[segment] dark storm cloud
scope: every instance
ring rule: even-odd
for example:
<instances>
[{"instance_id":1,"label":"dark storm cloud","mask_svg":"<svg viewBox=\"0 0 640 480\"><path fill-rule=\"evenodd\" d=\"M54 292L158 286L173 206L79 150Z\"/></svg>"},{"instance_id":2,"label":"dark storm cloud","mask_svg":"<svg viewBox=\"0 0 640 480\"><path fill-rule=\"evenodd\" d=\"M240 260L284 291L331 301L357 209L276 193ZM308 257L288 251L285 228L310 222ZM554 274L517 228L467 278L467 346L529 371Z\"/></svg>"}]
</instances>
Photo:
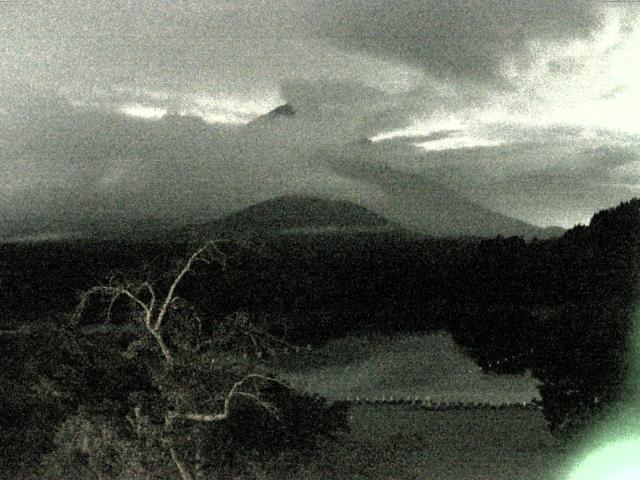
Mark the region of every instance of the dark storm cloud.
<instances>
[{"instance_id":1,"label":"dark storm cloud","mask_svg":"<svg viewBox=\"0 0 640 480\"><path fill-rule=\"evenodd\" d=\"M13 61L4 65L6 71L24 75L36 73L34 80L60 84L75 84L82 87L142 82L182 88L186 85L200 85L213 79L238 81L244 76L241 88L252 89L263 85L265 74L271 67L269 60L257 62L261 55L276 42L277 32L269 31L271 27L276 28L275 21L266 7L260 8L260 2L238 4L234 2L146 1L85 1L74 0L59 2L8 2L1 7L0 24L5 32L3 36L5 51Z\"/></svg>"},{"instance_id":2,"label":"dark storm cloud","mask_svg":"<svg viewBox=\"0 0 640 480\"><path fill-rule=\"evenodd\" d=\"M580 61L574 58L568 57L563 58L559 58L551 60L547 64L548 71L553 74L563 74L572 73L577 71L584 66Z\"/></svg>"},{"instance_id":3,"label":"dark storm cloud","mask_svg":"<svg viewBox=\"0 0 640 480\"><path fill-rule=\"evenodd\" d=\"M139 92L154 90L177 94L212 92L255 98L273 95L281 81L292 78L315 79L357 79L364 83L384 83L391 79L395 66L340 50L309 37L310 27L319 20L309 11L313 2L278 0L232 1L228 0L198 1L179 0L168 2L158 0L130 1L67 0L58 2L5 2L0 5L0 78L19 78L35 85L53 87L74 97L123 100L139 98Z\"/></svg>"},{"instance_id":4,"label":"dark storm cloud","mask_svg":"<svg viewBox=\"0 0 640 480\"><path fill-rule=\"evenodd\" d=\"M428 177L435 178L486 207L535 224L546 225L554 224L569 227L578 221L586 222L595 211L609 207L640 193L638 182L629 172L638 170L640 138L628 145L604 145L600 142L572 137L552 137L552 132L547 141L536 140L494 147L464 149L457 151L434 152L429 155L429 166L421 170Z\"/></svg>"},{"instance_id":5,"label":"dark storm cloud","mask_svg":"<svg viewBox=\"0 0 640 480\"><path fill-rule=\"evenodd\" d=\"M523 174L506 181L485 184L480 188L469 187L467 191L480 203L531 222L549 225L572 226L577 223L588 224L594 212L620 203L640 194L640 188L636 185L627 185L614 181L609 174L594 177L578 172L566 172L562 173L543 171L536 173Z\"/></svg>"},{"instance_id":6,"label":"dark storm cloud","mask_svg":"<svg viewBox=\"0 0 640 480\"><path fill-rule=\"evenodd\" d=\"M532 41L554 42L588 37L602 25L602 2L557 0L462 0L458 1L424 0L375 1L343 0L336 8L336 2L326 1L315 7L320 23L319 34L329 37L343 45L386 57L393 56L422 67L430 74L439 78L473 83L477 82L502 83L502 62L511 61L521 65L526 64L529 58L528 48Z\"/></svg>"},{"instance_id":7,"label":"dark storm cloud","mask_svg":"<svg viewBox=\"0 0 640 480\"><path fill-rule=\"evenodd\" d=\"M325 142L338 144L372 136L382 131L405 126L409 124L413 116L418 114L421 105L416 105L411 95L392 95L383 91L356 82L317 80L318 81L289 80L281 83L280 91L284 101L295 109L296 115L289 123L289 128L299 126L316 141L325 136Z\"/></svg>"},{"instance_id":8,"label":"dark storm cloud","mask_svg":"<svg viewBox=\"0 0 640 480\"><path fill-rule=\"evenodd\" d=\"M502 83L501 70L504 60L526 65L528 60L527 48L532 41L561 41L587 37L601 25L600 2L557 0L465 0L457 1L427 0L328 0L319 2L307 0L205 1L102 1L68 0L59 2L5 2L0 9L1 51L0 74L4 78L19 78L87 94L124 84L183 91L191 89L229 90L251 96L271 90L277 82L291 78L359 79L365 82L383 82L389 71L379 62L377 75L374 59L346 54L342 49L358 51L424 68L428 74L453 82ZM327 39L332 40L335 48L328 46Z\"/></svg>"}]
</instances>

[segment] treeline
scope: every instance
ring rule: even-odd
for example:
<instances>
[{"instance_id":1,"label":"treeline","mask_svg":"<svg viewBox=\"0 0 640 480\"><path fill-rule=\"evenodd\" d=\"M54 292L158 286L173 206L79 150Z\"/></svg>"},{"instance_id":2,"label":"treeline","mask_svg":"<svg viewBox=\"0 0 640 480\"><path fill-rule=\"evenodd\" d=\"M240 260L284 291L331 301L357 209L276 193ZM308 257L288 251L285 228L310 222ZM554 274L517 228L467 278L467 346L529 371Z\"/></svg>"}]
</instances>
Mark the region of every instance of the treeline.
<instances>
[{"instance_id":1,"label":"treeline","mask_svg":"<svg viewBox=\"0 0 640 480\"><path fill-rule=\"evenodd\" d=\"M290 328L309 335L308 340L322 341L355 329L424 329L426 320L437 325L436 311L445 295L456 283L477 240L425 239L403 235L382 233L345 235L290 235L248 242L221 242L220 247L227 255L226 270L222 273L214 266L199 265L194 275L185 281L180 294L199 309L202 315L213 322L221 316L241 310L257 315L267 314L282 321L287 320ZM0 245L2 314L0 325L4 328L38 321L54 312L67 313L77 304L77 292L114 276L161 278L176 260L184 257L195 246L184 243L156 242L86 242Z\"/></svg>"}]
</instances>

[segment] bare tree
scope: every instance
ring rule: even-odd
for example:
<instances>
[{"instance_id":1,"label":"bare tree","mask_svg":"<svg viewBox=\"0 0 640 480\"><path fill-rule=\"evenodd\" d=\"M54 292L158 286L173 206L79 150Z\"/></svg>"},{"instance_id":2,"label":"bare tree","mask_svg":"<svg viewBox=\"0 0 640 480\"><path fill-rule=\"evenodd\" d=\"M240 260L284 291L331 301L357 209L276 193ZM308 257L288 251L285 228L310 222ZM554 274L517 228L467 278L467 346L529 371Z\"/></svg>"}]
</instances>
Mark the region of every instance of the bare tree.
<instances>
[{"instance_id":1,"label":"bare tree","mask_svg":"<svg viewBox=\"0 0 640 480\"><path fill-rule=\"evenodd\" d=\"M129 282L118 280L114 277L105 285L94 286L83 293L74 315L74 321L78 322L92 296L99 296L108 301L107 317L110 318L113 307L120 297L127 299L134 308L133 318L142 325L160 349L166 368L174 369L176 361L175 353L165 339L163 328L170 309L177 299L176 292L182 280L193 269L196 262L203 262L209 264L216 261L225 269L226 263L226 256L220 249L217 242L211 241L198 248L180 267L165 293L160 293L149 281ZM238 398L248 399L277 419L279 413L274 405L261 398L256 382L270 382L289 387L275 378L255 373L251 373L233 384L224 397L222 412L194 412L168 411L164 413L164 442L183 480L194 480L193 472L180 457L175 447L171 432L176 421L189 422L201 422L208 423L225 421L232 411L232 403ZM262 332L252 328L249 332L257 349L259 342L252 336ZM133 423L140 422L140 406L136 406ZM197 472L201 470L197 464L194 469L196 479L200 477ZM247 391L252 384L254 388L253 392Z\"/></svg>"},{"instance_id":2,"label":"bare tree","mask_svg":"<svg viewBox=\"0 0 640 480\"><path fill-rule=\"evenodd\" d=\"M109 318L114 305L119 298L124 297L130 301L139 312L134 319L142 324L158 345L166 362L171 367L174 363L174 358L163 337L162 327L169 308L176 300L176 290L186 274L190 272L196 262L203 262L209 264L214 260L219 262L224 268L226 264L226 256L219 248L217 242L211 241L206 243L194 252L179 269L168 289L164 296L157 294L154 286L147 281L127 283L112 277L107 285L94 286L82 294L81 299L75 312L74 319L77 322L84 311L91 297L99 295L109 300L107 314Z\"/></svg>"}]
</instances>

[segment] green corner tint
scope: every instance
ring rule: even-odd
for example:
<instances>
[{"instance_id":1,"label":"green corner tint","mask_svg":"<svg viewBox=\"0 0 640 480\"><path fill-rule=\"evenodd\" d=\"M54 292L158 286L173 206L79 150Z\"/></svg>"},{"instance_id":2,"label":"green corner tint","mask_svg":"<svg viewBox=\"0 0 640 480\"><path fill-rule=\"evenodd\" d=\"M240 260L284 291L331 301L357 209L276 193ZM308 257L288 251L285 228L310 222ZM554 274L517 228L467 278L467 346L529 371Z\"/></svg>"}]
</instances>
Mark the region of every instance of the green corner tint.
<instances>
[{"instance_id":1,"label":"green corner tint","mask_svg":"<svg viewBox=\"0 0 640 480\"><path fill-rule=\"evenodd\" d=\"M640 303L637 303L633 316L633 335L630 340L628 361L630 362L629 376L626 387L628 393L626 397L632 399L626 404L621 404L616 411L598 427L594 429L589 439L581 449L583 453L577 456L577 463L566 480L640 480Z\"/></svg>"},{"instance_id":2,"label":"green corner tint","mask_svg":"<svg viewBox=\"0 0 640 480\"><path fill-rule=\"evenodd\" d=\"M570 476L568 480L640 480L640 436L638 439L615 442L597 449L586 457Z\"/></svg>"}]
</instances>

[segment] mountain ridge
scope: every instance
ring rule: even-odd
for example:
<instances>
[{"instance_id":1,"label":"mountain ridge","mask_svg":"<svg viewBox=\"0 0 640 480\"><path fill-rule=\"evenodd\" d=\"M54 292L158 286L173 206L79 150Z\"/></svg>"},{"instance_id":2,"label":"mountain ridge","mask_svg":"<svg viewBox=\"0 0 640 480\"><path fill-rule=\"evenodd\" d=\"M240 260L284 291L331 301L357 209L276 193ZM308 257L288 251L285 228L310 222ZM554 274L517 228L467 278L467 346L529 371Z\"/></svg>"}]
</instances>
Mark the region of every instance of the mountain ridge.
<instances>
[{"instance_id":1,"label":"mountain ridge","mask_svg":"<svg viewBox=\"0 0 640 480\"><path fill-rule=\"evenodd\" d=\"M284 194L256 203L209 222L190 225L181 229L181 235L186 235L192 239L216 235L232 236L237 235L245 235L325 233L392 232L409 232L381 215L363 206L344 200L318 196L295 194Z\"/></svg>"},{"instance_id":2,"label":"mountain ridge","mask_svg":"<svg viewBox=\"0 0 640 480\"><path fill-rule=\"evenodd\" d=\"M178 236L196 240L200 240L217 236L249 236L295 234L343 234L388 232L403 235L421 235L439 237L479 237L512 236L517 234L527 239L535 237L541 239L559 236L560 229L539 227L514 219L515 225L522 227L520 232L497 231L487 235L478 234L471 229L465 234L456 235L438 234L437 229L433 235L408 227L375 210L351 201L326 197L297 194L285 194L255 203L209 222L193 224L181 228Z\"/></svg>"},{"instance_id":3,"label":"mountain ridge","mask_svg":"<svg viewBox=\"0 0 640 480\"><path fill-rule=\"evenodd\" d=\"M544 239L559 236L565 231L557 227L550 228L540 227L488 208L468 198L463 194L425 175L408 172L393 166L398 146L375 142L365 135L348 144L336 146L335 152L331 147L325 148L318 160L335 174L372 186L381 191L384 195L358 200L357 204L416 234L440 237L470 237L521 236L527 239L537 238ZM253 127L263 125L268 129L270 125L282 127L297 117L297 107L287 102L258 117L251 123ZM345 158L343 149L347 149L349 155Z\"/></svg>"}]
</instances>

